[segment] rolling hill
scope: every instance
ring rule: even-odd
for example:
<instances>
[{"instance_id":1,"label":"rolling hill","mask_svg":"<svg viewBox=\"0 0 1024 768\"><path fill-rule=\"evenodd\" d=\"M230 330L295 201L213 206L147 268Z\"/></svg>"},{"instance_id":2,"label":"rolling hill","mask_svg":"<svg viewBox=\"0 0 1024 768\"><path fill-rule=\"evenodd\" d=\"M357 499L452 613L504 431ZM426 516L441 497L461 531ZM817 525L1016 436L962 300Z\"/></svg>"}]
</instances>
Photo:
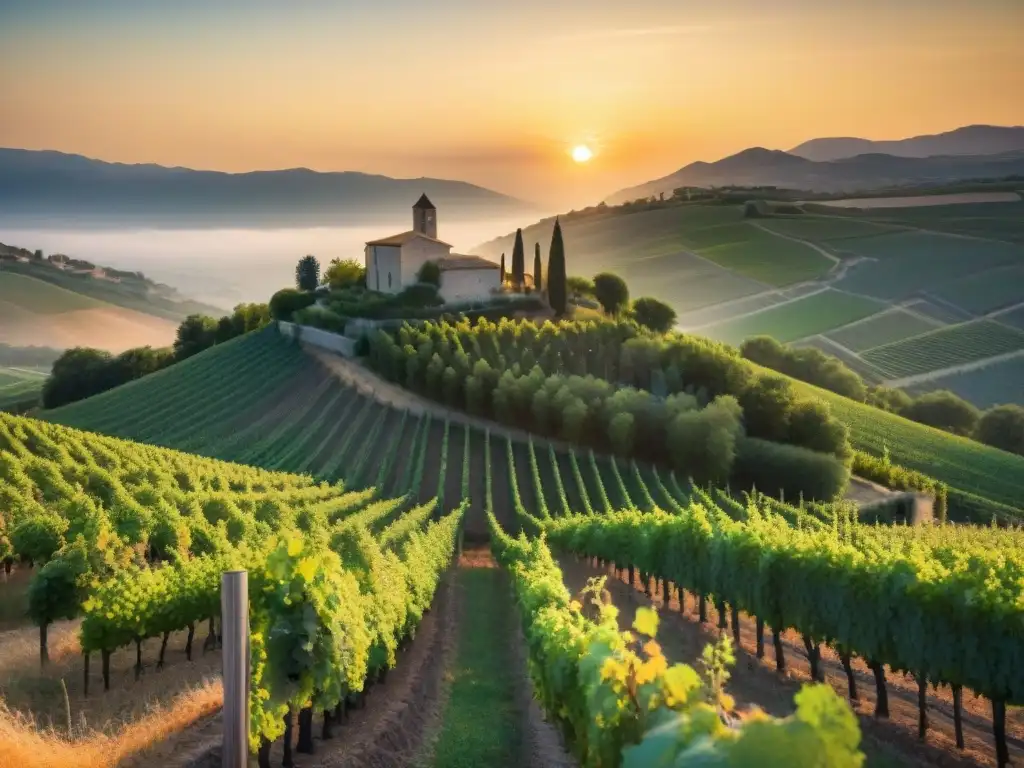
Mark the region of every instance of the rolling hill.
<instances>
[{"instance_id":1,"label":"rolling hill","mask_svg":"<svg viewBox=\"0 0 1024 768\"><path fill-rule=\"evenodd\" d=\"M792 153L755 147L711 163L700 161L692 163L666 176L616 192L606 199L609 205L662 194L671 195L674 189L685 186L715 187L730 186L770 186L824 192L849 192L894 185L946 182L956 180L1024 175L1024 149L991 155L940 155L925 157L903 157L876 152L828 161L814 161Z\"/></svg>"},{"instance_id":2,"label":"rolling hill","mask_svg":"<svg viewBox=\"0 0 1024 768\"><path fill-rule=\"evenodd\" d=\"M170 345L175 337L177 322L109 303L84 294L75 292L36 278L0 269L0 343L18 347L43 346L63 349L78 346L88 346L119 352L132 347L149 345L158 347Z\"/></svg>"},{"instance_id":3,"label":"rolling hill","mask_svg":"<svg viewBox=\"0 0 1024 768\"><path fill-rule=\"evenodd\" d=\"M923 158L938 155L980 155L997 154L1024 150L1024 126L1006 126L972 125L937 134L925 135L896 140L871 140L849 137L834 137L811 139L789 150L789 154L795 155L814 161L831 161L865 154L880 153L894 156Z\"/></svg>"},{"instance_id":4,"label":"rolling hill","mask_svg":"<svg viewBox=\"0 0 1024 768\"><path fill-rule=\"evenodd\" d=\"M303 168L243 173L227 173L148 164L134 165L107 162L61 152L0 149L0 209L7 215L83 216L135 221L208 223L219 222L274 224L335 224L406 216L409 202L425 192L438 207L460 210L466 218L529 211L525 203L485 188L459 181L426 178L400 179L355 172L318 172Z\"/></svg>"},{"instance_id":5,"label":"rolling hill","mask_svg":"<svg viewBox=\"0 0 1024 768\"><path fill-rule=\"evenodd\" d=\"M903 197L908 206L853 209L814 204L804 214L745 218L741 206L688 203L676 200L621 207L601 206L561 218L569 275L589 276L611 270L627 281L633 298L650 295L671 305L678 313L678 328L733 344L762 333L799 346L811 346L840 359L869 382L905 387L914 394L949 387L980 407L1006 402L1024 403L1018 372L1024 351L1024 201L925 205ZM523 229L528 252L536 241L546 253L555 219L547 219ZM512 253L513 233L479 245L474 251L493 259Z\"/></svg>"}]
</instances>

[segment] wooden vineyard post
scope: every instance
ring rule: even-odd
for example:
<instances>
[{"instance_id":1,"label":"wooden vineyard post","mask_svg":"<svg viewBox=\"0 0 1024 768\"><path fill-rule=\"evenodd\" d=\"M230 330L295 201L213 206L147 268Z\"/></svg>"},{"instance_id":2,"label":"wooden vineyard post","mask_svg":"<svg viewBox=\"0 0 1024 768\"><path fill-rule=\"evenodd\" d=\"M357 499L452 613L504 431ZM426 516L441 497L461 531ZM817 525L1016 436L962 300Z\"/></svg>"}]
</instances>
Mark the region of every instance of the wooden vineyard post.
<instances>
[{"instance_id":1,"label":"wooden vineyard post","mask_svg":"<svg viewBox=\"0 0 1024 768\"><path fill-rule=\"evenodd\" d=\"M246 768L248 761L249 693L249 661L248 600L247 571L225 571L221 578L222 651L224 698L223 711L223 726L222 765L226 768Z\"/></svg>"}]
</instances>

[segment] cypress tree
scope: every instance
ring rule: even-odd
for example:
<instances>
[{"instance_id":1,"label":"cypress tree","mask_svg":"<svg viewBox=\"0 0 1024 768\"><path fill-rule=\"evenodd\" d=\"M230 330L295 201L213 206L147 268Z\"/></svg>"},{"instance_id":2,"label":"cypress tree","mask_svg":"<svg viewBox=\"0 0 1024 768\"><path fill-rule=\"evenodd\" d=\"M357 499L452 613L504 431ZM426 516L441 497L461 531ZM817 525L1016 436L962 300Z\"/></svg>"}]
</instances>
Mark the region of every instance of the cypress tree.
<instances>
[{"instance_id":1,"label":"cypress tree","mask_svg":"<svg viewBox=\"0 0 1024 768\"><path fill-rule=\"evenodd\" d=\"M517 228L512 255L511 274L511 281L513 285L517 290L521 290L524 282L525 262L524 246L521 228Z\"/></svg>"},{"instance_id":2,"label":"cypress tree","mask_svg":"<svg viewBox=\"0 0 1024 768\"><path fill-rule=\"evenodd\" d=\"M559 221L556 217L550 248L547 273L548 296L550 305L557 315L561 316L565 314L567 306L566 302L567 296L565 255L562 234Z\"/></svg>"},{"instance_id":3,"label":"cypress tree","mask_svg":"<svg viewBox=\"0 0 1024 768\"><path fill-rule=\"evenodd\" d=\"M539 242L535 242L535 253L533 273L534 279L534 290L541 293L543 288L541 254Z\"/></svg>"},{"instance_id":4,"label":"cypress tree","mask_svg":"<svg viewBox=\"0 0 1024 768\"><path fill-rule=\"evenodd\" d=\"M504 285L506 278L505 260L505 256L504 251L501 255L500 268L500 281L501 285Z\"/></svg>"}]
</instances>

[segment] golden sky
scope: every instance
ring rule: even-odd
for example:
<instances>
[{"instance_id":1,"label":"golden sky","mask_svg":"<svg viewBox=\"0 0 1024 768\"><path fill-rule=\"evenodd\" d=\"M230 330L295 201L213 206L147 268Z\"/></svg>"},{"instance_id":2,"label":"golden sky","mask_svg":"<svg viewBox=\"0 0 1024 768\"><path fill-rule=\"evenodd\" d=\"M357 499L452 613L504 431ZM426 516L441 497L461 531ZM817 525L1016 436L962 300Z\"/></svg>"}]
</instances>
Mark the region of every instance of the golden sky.
<instances>
[{"instance_id":1,"label":"golden sky","mask_svg":"<svg viewBox=\"0 0 1024 768\"><path fill-rule=\"evenodd\" d=\"M898 138L976 123L1024 124L1024 0L772 0L630 0L521 0L510 4L456 0L313 2L158 0L0 2L0 146L73 152L112 161L146 162L231 171L294 167L464 179L558 209L590 203L622 187L666 174L696 159L713 160L751 146L788 149L809 138L833 135ZM568 151L581 142L594 148L593 161L574 165Z\"/></svg>"}]
</instances>

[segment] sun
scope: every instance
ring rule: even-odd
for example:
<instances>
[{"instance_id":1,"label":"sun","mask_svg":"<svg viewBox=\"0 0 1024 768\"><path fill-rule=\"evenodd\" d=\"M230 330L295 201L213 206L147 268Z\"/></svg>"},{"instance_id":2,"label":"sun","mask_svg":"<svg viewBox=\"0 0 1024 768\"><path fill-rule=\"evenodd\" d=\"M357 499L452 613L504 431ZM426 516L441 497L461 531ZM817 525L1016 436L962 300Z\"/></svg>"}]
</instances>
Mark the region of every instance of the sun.
<instances>
[{"instance_id":1,"label":"sun","mask_svg":"<svg viewBox=\"0 0 1024 768\"><path fill-rule=\"evenodd\" d=\"M573 159L576 163L586 163L593 157L593 153L589 147L585 145L578 145L572 148L571 154Z\"/></svg>"}]
</instances>

